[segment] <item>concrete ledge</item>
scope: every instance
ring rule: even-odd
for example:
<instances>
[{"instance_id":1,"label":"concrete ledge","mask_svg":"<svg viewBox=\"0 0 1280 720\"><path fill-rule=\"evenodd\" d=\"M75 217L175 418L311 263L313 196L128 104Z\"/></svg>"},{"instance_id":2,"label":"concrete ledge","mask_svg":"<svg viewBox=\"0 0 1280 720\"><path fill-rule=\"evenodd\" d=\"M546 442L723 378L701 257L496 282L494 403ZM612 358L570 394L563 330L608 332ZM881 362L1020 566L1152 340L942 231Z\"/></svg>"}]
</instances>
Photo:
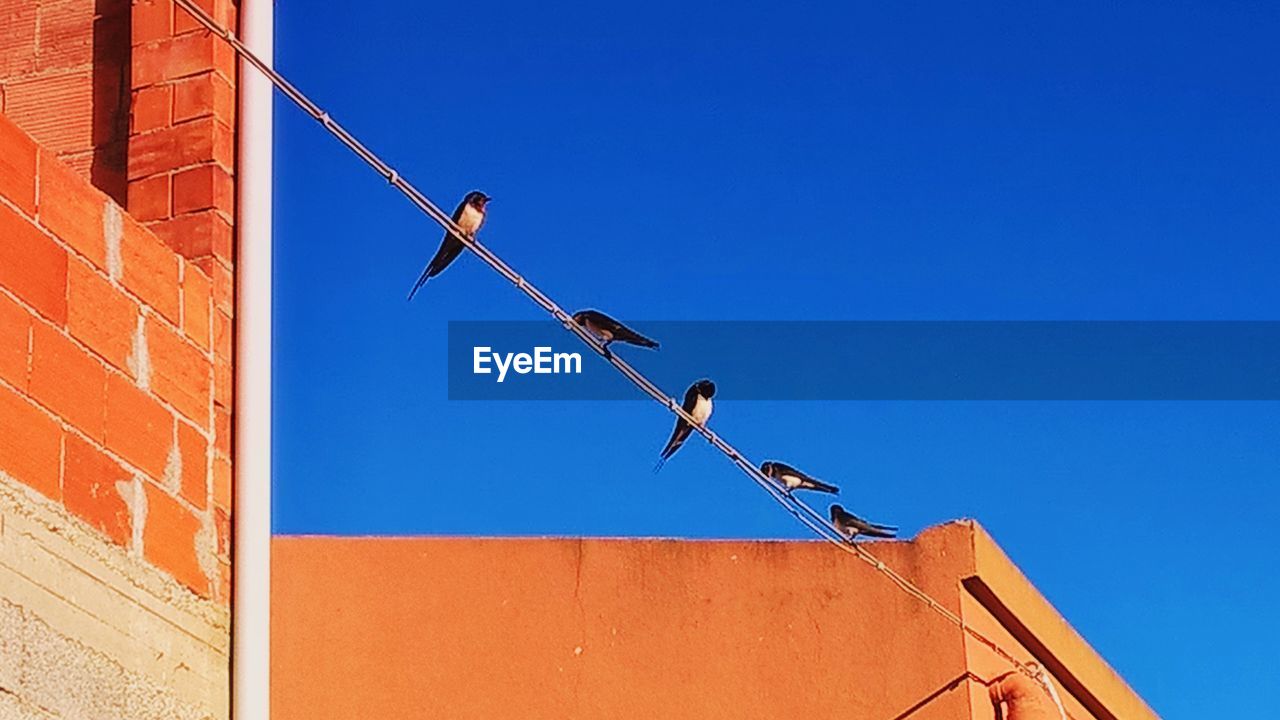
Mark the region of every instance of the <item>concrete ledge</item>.
<instances>
[{"instance_id":1,"label":"concrete ledge","mask_svg":"<svg viewBox=\"0 0 1280 720\"><path fill-rule=\"evenodd\" d=\"M0 704L5 717L227 718L229 713L229 615L226 609L194 595L175 581L102 537L53 503L0 472Z\"/></svg>"}]
</instances>

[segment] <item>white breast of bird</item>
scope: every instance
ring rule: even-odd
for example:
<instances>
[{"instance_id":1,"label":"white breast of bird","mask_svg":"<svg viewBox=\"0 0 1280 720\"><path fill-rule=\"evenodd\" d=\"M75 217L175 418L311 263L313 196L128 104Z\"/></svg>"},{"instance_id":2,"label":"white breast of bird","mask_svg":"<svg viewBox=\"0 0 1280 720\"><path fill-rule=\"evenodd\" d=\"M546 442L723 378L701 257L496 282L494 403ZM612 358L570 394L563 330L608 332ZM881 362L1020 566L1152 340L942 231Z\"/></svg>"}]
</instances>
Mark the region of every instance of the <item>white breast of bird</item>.
<instances>
[{"instance_id":1,"label":"white breast of bird","mask_svg":"<svg viewBox=\"0 0 1280 720\"><path fill-rule=\"evenodd\" d=\"M712 400L698 395L694 406L690 414L698 424L704 424L711 415L713 406L712 405Z\"/></svg>"}]
</instances>

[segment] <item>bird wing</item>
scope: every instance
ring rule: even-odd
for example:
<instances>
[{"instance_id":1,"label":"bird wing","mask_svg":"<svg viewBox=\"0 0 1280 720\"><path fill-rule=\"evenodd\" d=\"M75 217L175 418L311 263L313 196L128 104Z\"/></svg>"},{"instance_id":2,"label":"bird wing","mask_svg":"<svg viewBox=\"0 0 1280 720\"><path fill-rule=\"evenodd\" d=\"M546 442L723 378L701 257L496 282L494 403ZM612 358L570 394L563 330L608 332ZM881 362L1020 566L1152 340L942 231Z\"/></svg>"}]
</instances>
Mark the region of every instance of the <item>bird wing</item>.
<instances>
[{"instance_id":1,"label":"bird wing","mask_svg":"<svg viewBox=\"0 0 1280 720\"><path fill-rule=\"evenodd\" d=\"M650 338L644 336L615 320L611 322L616 326L612 331L614 335L614 339L623 342L643 347L654 348L658 347L658 343Z\"/></svg>"}]
</instances>

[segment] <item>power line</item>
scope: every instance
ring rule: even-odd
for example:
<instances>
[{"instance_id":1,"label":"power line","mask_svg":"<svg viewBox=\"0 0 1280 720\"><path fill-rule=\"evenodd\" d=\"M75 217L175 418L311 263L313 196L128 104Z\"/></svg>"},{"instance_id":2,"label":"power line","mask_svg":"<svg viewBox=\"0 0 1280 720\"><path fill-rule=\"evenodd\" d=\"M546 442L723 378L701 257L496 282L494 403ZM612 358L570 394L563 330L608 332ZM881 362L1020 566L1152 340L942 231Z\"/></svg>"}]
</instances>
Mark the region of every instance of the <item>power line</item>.
<instances>
[{"instance_id":1,"label":"power line","mask_svg":"<svg viewBox=\"0 0 1280 720\"><path fill-rule=\"evenodd\" d=\"M821 538L866 562L905 592L923 602L931 609L1022 672L1038 682L1050 693L1064 718L1071 717L1063 708L1045 671L1022 662L996 643L970 627L959 615L945 607L912 582L888 566L859 544L848 541L827 519L794 495L784 491L735 448L708 427L695 421L674 397L669 396L615 353L608 352L597 338L575 322L567 312L477 240L463 232L444 211L410 183L274 69L255 55L228 29L222 27L191 0L173 0L203 26L225 41L245 60L266 76L278 89L377 172L416 206L461 241L470 250L613 366L636 387L686 422L800 522Z\"/></svg>"}]
</instances>

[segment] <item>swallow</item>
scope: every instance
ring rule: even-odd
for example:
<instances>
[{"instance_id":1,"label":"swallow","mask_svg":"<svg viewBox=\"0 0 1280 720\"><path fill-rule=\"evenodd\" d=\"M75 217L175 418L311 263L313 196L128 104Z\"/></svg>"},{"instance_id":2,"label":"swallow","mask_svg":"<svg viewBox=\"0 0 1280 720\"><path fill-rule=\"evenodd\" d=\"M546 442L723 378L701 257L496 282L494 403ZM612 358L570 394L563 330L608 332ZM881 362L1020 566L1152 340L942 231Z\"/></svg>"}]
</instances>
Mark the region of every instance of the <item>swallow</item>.
<instances>
[{"instance_id":1,"label":"swallow","mask_svg":"<svg viewBox=\"0 0 1280 720\"><path fill-rule=\"evenodd\" d=\"M610 354L609 349L610 344L617 341L646 348L655 349L659 347L659 343L653 340L643 336L614 319L594 309L589 309L573 313L572 320L603 341L603 350L607 358Z\"/></svg>"},{"instance_id":2,"label":"swallow","mask_svg":"<svg viewBox=\"0 0 1280 720\"><path fill-rule=\"evenodd\" d=\"M839 494L839 488L825 483L781 462L773 461L765 461L760 467L761 473L781 483L788 494L797 489L811 490L833 494Z\"/></svg>"},{"instance_id":3,"label":"swallow","mask_svg":"<svg viewBox=\"0 0 1280 720\"><path fill-rule=\"evenodd\" d=\"M702 379L690 386L685 394L682 407L699 425L705 425L712 413L713 408L712 399L716 391L714 383L707 379ZM665 463L684 443L692 432L693 428L683 417L679 417L672 434L663 450L654 471L659 471Z\"/></svg>"},{"instance_id":4,"label":"swallow","mask_svg":"<svg viewBox=\"0 0 1280 720\"><path fill-rule=\"evenodd\" d=\"M452 220L468 238L474 238L485 221L486 207L491 198L479 191L472 191L467 194L452 214ZM454 233L446 231L441 246L424 270L406 299L411 300L419 289L431 278L441 273L460 255L465 246L461 239Z\"/></svg>"},{"instance_id":5,"label":"swallow","mask_svg":"<svg viewBox=\"0 0 1280 720\"><path fill-rule=\"evenodd\" d=\"M891 538L896 537L897 527L872 523L849 512L837 503L830 506L830 519L835 528L851 542L859 534L883 538Z\"/></svg>"}]
</instances>

